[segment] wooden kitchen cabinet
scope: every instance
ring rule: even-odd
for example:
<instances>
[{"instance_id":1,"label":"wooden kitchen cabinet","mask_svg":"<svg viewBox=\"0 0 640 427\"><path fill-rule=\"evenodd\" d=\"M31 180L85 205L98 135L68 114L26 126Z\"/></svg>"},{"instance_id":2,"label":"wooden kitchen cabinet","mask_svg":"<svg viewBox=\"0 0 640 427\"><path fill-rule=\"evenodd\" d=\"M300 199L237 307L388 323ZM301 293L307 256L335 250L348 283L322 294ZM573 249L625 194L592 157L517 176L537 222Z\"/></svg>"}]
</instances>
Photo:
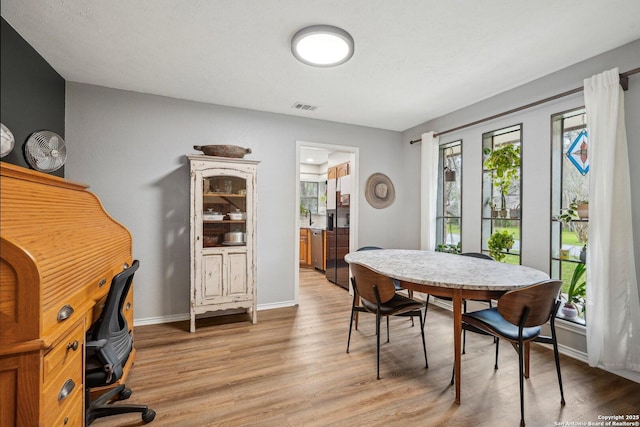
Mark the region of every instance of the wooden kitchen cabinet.
<instances>
[{"instance_id":1,"label":"wooden kitchen cabinet","mask_svg":"<svg viewBox=\"0 0 640 427\"><path fill-rule=\"evenodd\" d=\"M253 323L257 323L256 308L256 203L257 161L198 155L189 155L191 182L190 239L191 252L190 331L195 332L196 315L217 311L232 309L247 309Z\"/></svg>"},{"instance_id":2,"label":"wooden kitchen cabinet","mask_svg":"<svg viewBox=\"0 0 640 427\"><path fill-rule=\"evenodd\" d=\"M308 268L312 266L311 253L311 245L310 230L306 228L300 228L300 267Z\"/></svg>"}]
</instances>

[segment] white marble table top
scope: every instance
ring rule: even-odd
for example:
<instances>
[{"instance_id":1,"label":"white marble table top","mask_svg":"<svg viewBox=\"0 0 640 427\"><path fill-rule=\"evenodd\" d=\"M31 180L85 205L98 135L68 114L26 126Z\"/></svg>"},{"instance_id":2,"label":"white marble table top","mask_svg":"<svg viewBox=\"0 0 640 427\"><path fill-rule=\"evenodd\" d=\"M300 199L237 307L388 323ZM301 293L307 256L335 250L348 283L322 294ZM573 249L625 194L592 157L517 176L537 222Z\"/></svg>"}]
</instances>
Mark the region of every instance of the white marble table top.
<instances>
[{"instance_id":1,"label":"white marble table top","mask_svg":"<svg viewBox=\"0 0 640 427\"><path fill-rule=\"evenodd\" d=\"M409 282L455 289L506 291L548 280L549 276L544 272L528 267L503 263L494 261L446 253L431 251L396 249L384 249L352 252L345 256L345 262L363 265L381 274L397 279Z\"/></svg>"}]
</instances>

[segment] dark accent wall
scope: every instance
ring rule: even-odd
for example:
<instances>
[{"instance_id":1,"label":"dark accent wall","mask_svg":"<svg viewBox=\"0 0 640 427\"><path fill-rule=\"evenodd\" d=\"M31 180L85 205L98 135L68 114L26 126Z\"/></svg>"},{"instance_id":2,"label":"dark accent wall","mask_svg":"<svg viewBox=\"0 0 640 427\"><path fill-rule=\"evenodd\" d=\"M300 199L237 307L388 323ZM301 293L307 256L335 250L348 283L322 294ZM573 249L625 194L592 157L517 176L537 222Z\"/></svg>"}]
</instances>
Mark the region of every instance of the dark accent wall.
<instances>
[{"instance_id":1,"label":"dark accent wall","mask_svg":"<svg viewBox=\"0 0 640 427\"><path fill-rule=\"evenodd\" d=\"M0 116L1 122L11 130L16 140L14 150L0 160L29 168L24 156L24 146L31 133L40 130L50 130L65 138L65 81L29 43L20 36L4 19L0 17L0 63L1 97ZM64 166L51 174L64 177Z\"/></svg>"}]
</instances>

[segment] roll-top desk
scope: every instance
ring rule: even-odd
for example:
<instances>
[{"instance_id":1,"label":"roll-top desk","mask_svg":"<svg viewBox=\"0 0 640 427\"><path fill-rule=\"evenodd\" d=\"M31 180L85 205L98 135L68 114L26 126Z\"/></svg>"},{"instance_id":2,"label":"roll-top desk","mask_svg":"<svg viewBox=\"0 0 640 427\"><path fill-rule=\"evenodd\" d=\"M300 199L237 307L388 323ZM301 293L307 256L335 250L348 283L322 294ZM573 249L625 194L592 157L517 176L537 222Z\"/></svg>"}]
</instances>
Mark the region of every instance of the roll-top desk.
<instances>
[{"instance_id":1,"label":"roll-top desk","mask_svg":"<svg viewBox=\"0 0 640 427\"><path fill-rule=\"evenodd\" d=\"M128 230L108 215L95 195L88 191L85 185L9 164L0 161L0 426L82 426L84 419L84 344L86 330L99 315L113 276L132 263L132 240ZM133 329L133 303L131 290L126 304L128 325ZM125 368L125 377L135 357L133 352Z\"/></svg>"}]
</instances>

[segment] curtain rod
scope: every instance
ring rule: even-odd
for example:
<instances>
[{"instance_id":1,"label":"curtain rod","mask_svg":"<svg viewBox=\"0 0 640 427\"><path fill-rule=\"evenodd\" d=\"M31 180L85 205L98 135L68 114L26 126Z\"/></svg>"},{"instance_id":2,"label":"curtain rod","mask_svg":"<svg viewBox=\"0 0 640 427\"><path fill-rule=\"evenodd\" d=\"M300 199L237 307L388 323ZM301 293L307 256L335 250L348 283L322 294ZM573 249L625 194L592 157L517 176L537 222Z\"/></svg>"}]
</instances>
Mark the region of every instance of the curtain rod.
<instances>
[{"instance_id":1,"label":"curtain rod","mask_svg":"<svg viewBox=\"0 0 640 427\"><path fill-rule=\"evenodd\" d=\"M516 108L481 119L440 132L434 134L434 136L439 136L479 124L485 122L537 106L558 99L583 91L583 87L579 87L563 92L559 94L542 99ZM640 73L640 67L639 67L620 74L620 84L625 91L628 90L628 76L635 74ZM420 143L423 139L419 138L419 139L409 141L410 144Z\"/></svg>"}]
</instances>

